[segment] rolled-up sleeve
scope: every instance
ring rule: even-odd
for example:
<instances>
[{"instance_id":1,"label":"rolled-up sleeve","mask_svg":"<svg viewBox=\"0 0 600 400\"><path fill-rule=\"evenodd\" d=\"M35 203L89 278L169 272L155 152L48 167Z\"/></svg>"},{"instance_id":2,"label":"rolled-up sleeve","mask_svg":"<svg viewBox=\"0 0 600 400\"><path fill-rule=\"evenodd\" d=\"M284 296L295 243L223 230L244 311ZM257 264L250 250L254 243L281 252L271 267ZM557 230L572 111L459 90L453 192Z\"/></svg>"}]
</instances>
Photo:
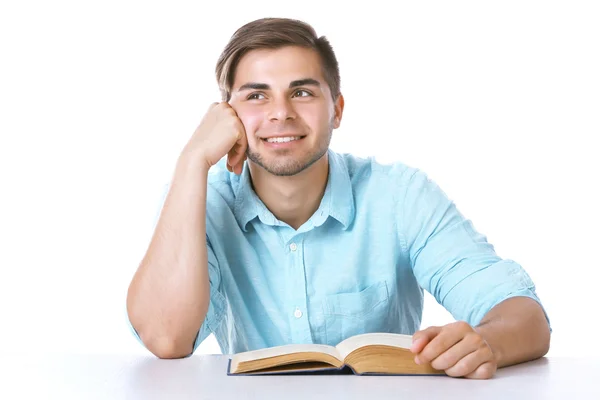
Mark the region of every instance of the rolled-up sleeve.
<instances>
[{"instance_id":1,"label":"rolled-up sleeve","mask_svg":"<svg viewBox=\"0 0 600 400\"><path fill-rule=\"evenodd\" d=\"M534 283L523 267L514 261L500 258L485 236L476 231L471 221L465 218L440 187L423 172L416 169L409 169L404 175L402 184L404 196L400 200L399 225L405 249L407 253L415 276L420 286L427 291L458 320L466 321L473 326L478 325L487 312L496 305L510 297L523 296L531 298L543 306L536 293Z\"/></svg>"},{"instance_id":2,"label":"rolled-up sleeve","mask_svg":"<svg viewBox=\"0 0 600 400\"><path fill-rule=\"evenodd\" d=\"M217 259L213 250L212 246L208 237L207 238L208 266L210 289L210 298L209 307L204 321L195 340L192 354L196 349L212 332L213 334L224 318L225 306L225 299L221 289L221 277Z\"/></svg>"}]
</instances>

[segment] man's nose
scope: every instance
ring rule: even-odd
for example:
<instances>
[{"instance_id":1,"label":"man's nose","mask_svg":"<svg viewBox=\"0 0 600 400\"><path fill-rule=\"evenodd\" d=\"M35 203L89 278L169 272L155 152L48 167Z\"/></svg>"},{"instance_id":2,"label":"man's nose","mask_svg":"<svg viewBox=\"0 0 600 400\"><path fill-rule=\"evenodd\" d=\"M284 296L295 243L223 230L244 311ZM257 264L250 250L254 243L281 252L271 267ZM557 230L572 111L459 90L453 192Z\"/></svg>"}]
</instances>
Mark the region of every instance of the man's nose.
<instances>
[{"instance_id":1,"label":"man's nose","mask_svg":"<svg viewBox=\"0 0 600 400\"><path fill-rule=\"evenodd\" d=\"M295 111L290 99L286 98L280 98L273 101L270 108L268 117L270 121L279 121L281 122L292 119L295 119L296 116Z\"/></svg>"}]
</instances>

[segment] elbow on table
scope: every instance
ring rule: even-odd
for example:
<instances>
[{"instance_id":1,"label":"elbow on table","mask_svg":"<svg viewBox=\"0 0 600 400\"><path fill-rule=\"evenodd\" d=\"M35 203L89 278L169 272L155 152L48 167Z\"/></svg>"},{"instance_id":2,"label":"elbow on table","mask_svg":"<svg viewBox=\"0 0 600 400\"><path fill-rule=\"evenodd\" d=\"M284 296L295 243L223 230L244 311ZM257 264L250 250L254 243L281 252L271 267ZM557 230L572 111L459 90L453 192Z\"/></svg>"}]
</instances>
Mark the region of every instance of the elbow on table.
<instances>
[{"instance_id":1,"label":"elbow on table","mask_svg":"<svg viewBox=\"0 0 600 400\"><path fill-rule=\"evenodd\" d=\"M149 351L157 357L161 359L178 359L187 357L191 355L193 348L193 344L173 339L174 338L164 337L154 338L146 340L142 336L142 340Z\"/></svg>"},{"instance_id":2,"label":"elbow on table","mask_svg":"<svg viewBox=\"0 0 600 400\"><path fill-rule=\"evenodd\" d=\"M539 357L543 357L548 353L550 349L551 335L551 330L549 322L543 309L540 304L535 304L536 308L535 318L537 322L536 324L539 329L536 330L538 334L539 352Z\"/></svg>"},{"instance_id":3,"label":"elbow on table","mask_svg":"<svg viewBox=\"0 0 600 400\"><path fill-rule=\"evenodd\" d=\"M548 325L545 325L542 329L542 331L539 338L540 340L540 353L539 357L543 357L544 356L548 353L550 349L551 335L550 329Z\"/></svg>"}]
</instances>

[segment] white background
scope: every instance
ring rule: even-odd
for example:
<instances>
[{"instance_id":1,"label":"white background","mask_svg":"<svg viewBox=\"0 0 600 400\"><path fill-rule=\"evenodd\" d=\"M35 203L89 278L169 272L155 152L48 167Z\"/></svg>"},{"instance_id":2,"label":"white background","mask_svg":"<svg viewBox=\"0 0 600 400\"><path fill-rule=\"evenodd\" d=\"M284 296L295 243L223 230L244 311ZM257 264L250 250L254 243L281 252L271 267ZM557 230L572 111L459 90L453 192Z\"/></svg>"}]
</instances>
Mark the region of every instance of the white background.
<instances>
[{"instance_id":1,"label":"white background","mask_svg":"<svg viewBox=\"0 0 600 400\"><path fill-rule=\"evenodd\" d=\"M342 127L334 132L333 150L390 161L401 161L426 171L495 247L501 257L517 260L530 273L551 318L554 330L550 355L597 356L599 240L598 143L600 124L600 14L597 1L409 2L392 6L372 0L355 6L323 1L229 2L36 1L1 2L0 15L0 352L146 353L128 331L125 318L125 294L131 278L148 245L163 186L169 179L176 158L211 102L219 100L214 74L214 63L233 32L244 23L264 16L286 16L305 20L330 39L339 59L346 105ZM449 314L428 295L422 326L452 322ZM197 352L220 352L212 337Z\"/></svg>"}]
</instances>

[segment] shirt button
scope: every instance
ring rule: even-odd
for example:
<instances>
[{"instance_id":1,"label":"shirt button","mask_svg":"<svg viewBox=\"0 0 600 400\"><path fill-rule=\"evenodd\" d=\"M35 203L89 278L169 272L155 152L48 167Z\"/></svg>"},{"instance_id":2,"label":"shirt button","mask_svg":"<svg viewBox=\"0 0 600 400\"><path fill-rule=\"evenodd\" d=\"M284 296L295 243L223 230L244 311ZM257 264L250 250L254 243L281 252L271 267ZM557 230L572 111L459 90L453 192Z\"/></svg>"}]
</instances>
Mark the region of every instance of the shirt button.
<instances>
[{"instance_id":1,"label":"shirt button","mask_svg":"<svg viewBox=\"0 0 600 400\"><path fill-rule=\"evenodd\" d=\"M296 251L297 249L297 245L295 243L291 243L289 247L292 252Z\"/></svg>"},{"instance_id":2,"label":"shirt button","mask_svg":"<svg viewBox=\"0 0 600 400\"><path fill-rule=\"evenodd\" d=\"M295 318L301 318L303 314L301 310L297 308L294 313Z\"/></svg>"}]
</instances>

